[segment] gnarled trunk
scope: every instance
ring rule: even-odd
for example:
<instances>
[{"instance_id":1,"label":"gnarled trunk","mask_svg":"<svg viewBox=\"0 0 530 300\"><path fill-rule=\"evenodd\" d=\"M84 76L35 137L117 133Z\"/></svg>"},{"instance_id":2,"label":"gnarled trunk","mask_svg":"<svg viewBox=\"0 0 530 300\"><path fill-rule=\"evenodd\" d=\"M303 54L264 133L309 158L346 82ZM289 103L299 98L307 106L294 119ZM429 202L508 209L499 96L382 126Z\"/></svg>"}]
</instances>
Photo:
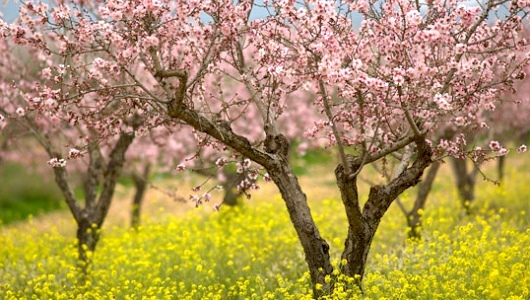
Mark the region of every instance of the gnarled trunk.
<instances>
[{"instance_id":1,"label":"gnarled trunk","mask_svg":"<svg viewBox=\"0 0 530 300\"><path fill-rule=\"evenodd\" d=\"M133 198L131 213L131 226L134 230L138 230L141 222L141 210L146 190L150 172L150 164L145 164L143 172L141 175L133 172L131 176L133 180L135 187L135 194Z\"/></svg>"},{"instance_id":2,"label":"gnarled trunk","mask_svg":"<svg viewBox=\"0 0 530 300\"><path fill-rule=\"evenodd\" d=\"M93 216L91 217L86 216L77 221L78 227L76 236L78 241L78 267L83 275L87 275L89 271L91 260L89 253L93 253L95 251L100 235L100 225L93 222Z\"/></svg>"},{"instance_id":3,"label":"gnarled trunk","mask_svg":"<svg viewBox=\"0 0 530 300\"><path fill-rule=\"evenodd\" d=\"M425 169L432 163L431 159L432 153L429 147L424 140L420 139L416 141L417 148L417 157L415 162L409 167L404 170L387 184L372 186L370 190L368 199L361 210L359 203L356 181L356 177L346 173L344 166L340 165L336 168L335 173L343 202L346 212L349 225L348 230L348 235L345 241L345 247L342 254L342 259L347 261L346 265L342 265L342 273L348 276L354 277L358 286L362 289L362 281L371 244L380 222L382 218L391 204L402 192L418 183ZM358 157L349 156L347 161L350 165L350 170L357 170L362 162L362 158Z\"/></svg>"},{"instance_id":4,"label":"gnarled trunk","mask_svg":"<svg viewBox=\"0 0 530 300\"><path fill-rule=\"evenodd\" d=\"M319 231L312 217L310 209L308 205L306 196L302 191L297 178L288 164L277 161L272 168L267 169L272 179L278 187L289 212L290 219L296 231L305 254L305 258L308 265L313 286L313 295L317 298L332 291L332 284L324 282L326 275L331 275L333 270L329 254L329 245L320 235ZM316 288L317 284L323 285L321 290Z\"/></svg>"},{"instance_id":5,"label":"gnarled trunk","mask_svg":"<svg viewBox=\"0 0 530 300\"><path fill-rule=\"evenodd\" d=\"M475 166L472 171L468 173L467 162L465 159L451 158L451 162L454 176L455 176L455 182L457 186L458 195L466 214L469 215L471 212L471 206L475 198L474 192L475 190L476 176L478 173L478 168Z\"/></svg>"}]
</instances>

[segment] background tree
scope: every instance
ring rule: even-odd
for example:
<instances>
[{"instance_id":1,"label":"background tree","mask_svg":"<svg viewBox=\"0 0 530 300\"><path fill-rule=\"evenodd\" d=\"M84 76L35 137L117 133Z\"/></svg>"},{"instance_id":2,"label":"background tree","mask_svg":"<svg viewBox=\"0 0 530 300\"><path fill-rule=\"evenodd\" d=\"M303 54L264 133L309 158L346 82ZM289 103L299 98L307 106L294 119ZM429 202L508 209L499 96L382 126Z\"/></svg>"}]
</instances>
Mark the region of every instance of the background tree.
<instances>
[{"instance_id":1,"label":"background tree","mask_svg":"<svg viewBox=\"0 0 530 300\"><path fill-rule=\"evenodd\" d=\"M24 49L20 45L38 44L38 40L19 36L18 45L6 39L1 40L3 51L3 62L0 66L3 76L0 83L0 112L3 122L20 133L16 135L23 138L29 136L44 150L44 156L52 168L56 182L78 226L77 235L80 267L85 274L90 263L89 253L94 251L99 239L100 229L107 215L116 185L125 160L125 153L134 139L135 131L142 123L141 117L132 108L125 114L118 114L119 118L111 117L116 107L109 103L97 101L114 100L113 96L109 93L106 99L86 98L73 104L59 101L78 91L74 88L70 89L61 85L61 81L72 76L71 70L53 59L48 59L44 63L32 58L40 53L34 49ZM75 171L83 170L82 184L84 193L84 205L81 204L75 192L66 167L68 160ZM33 151L34 143L19 139L32 151L26 151L26 158L19 155L19 159L31 162L34 157L39 158L38 151ZM9 132L9 139L16 137ZM84 84L90 85L90 78ZM52 68L44 67L49 64Z\"/></svg>"}]
</instances>

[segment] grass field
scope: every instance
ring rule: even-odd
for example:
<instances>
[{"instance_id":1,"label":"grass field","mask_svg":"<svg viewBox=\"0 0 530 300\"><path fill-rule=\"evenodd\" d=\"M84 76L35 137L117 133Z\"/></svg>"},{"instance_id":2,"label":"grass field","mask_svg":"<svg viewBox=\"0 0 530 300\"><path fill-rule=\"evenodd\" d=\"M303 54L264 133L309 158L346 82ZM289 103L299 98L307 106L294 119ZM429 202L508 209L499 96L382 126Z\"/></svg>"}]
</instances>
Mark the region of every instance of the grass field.
<instances>
[{"instance_id":1,"label":"grass field","mask_svg":"<svg viewBox=\"0 0 530 300\"><path fill-rule=\"evenodd\" d=\"M283 203L272 185L265 185L260 192L236 208L225 207L217 214L208 206L202 209L190 209L187 205L173 202L152 191L148 194L146 220L138 234L126 227L129 191L123 188L117 194L124 199L114 203L100 243L93 257L94 263L89 277L82 281L75 269L76 250L74 236L75 225L66 211L3 227L0 233L0 299L311 299L311 286L302 252ZM332 299L530 299L530 201L528 179L529 164L523 162L508 166L505 183L499 187L483 181L478 184L474 215L465 216L459 206L448 170L444 170L438 179L424 214L423 240L417 241L406 240L406 221L397 206L393 205L383 220L374 241L364 282L364 295L357 294L350 279L339 276ZM323 236L330 243L332 256L339 258L347 228L338 193L333 184L333 176L318 169L307 172L302 178L316 220ZM413 189L401 197L406 206L411 204L415 195Z\"/></svg>"}]
</instances>

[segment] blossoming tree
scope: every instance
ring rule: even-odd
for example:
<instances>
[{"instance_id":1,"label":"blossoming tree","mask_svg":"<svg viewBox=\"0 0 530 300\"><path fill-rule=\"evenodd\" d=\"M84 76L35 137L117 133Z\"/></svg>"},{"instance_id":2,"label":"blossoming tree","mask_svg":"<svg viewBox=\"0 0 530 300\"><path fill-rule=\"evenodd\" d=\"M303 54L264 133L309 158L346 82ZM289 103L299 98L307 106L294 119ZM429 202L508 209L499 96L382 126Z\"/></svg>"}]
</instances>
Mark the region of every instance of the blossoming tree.
<instances>
[{"instance_id":1,"label":"blossoming tree","mask_svg":"<svg viewBox=\"0 0 530 300\"><path fill-rule=\"evenodd\" d=\"M271 180L278 186L305 254L316 297L333 289L333 280L325 280L334 273L328 245L315 223L305 194L287 158L290 144L285 135L286 128L278 123L289 101L295 108L301 99L287 96L304 89L316 95L312 107L321 117L303 134L306 139L325 138L328 146L337 148L339 159L335 172L348 223L340 270L361 284L371 243L382 217L399 194L419 182L424 170L444 152L454 156L475 155L465 150L466 136L462 135L438 142L435 138L448 122L472 131L480 128L479 112L494 108L498 92L510 86L519 76L529 56L520 57L514 52L523 50L528 41L518 35L528 14L528 3L524 1L487 0L472 4L456 1L431 1L425 2L398 0L380 1L266 1L262 6L250 1L157 1L153 0L119 1L103 1L63 3L50 9L44 4L26 4L19 24L3 26L3 33L19 44L33 47L41 60L46 61L52 56L62 57L64 65L50 65L43 76L66 73L70 76L60 76L61 89L48 95L60 105L75 105L90 97L102 106L114 104L113 114L93 125L103 138L125 133L111 132L99 122L110 125L116 117L127 115L133 107L148 113L147 119L167 116L174 122L192 126L201 146L216 149L228 148L245 161L239 166L255 174L260 167L266 171L264 178ZM387 157L400 161L387 184L372 186L365 204L360 202L356 181L364 166ZM270 12L267 18L250 21L251 11L257 8ZM236 85L243 85L249 95L223 96ZM360 28L354 29L353 19L362 16ZM88 119L90 115L77 107L78 114ZM245 130L238 130L238 123L243 123Z\"/></svg>"},{"instance_id":2,"label":"blossoming tree","mask_svg":"<svg viewBox=\"0 0 530 300\"><path fill-rule=\"evenodd\" d=\"M21 142L32 148L24 150L25 156L18 155L14 158L27 163L47 156L48 164L52 167L55 179L77 224L77 234L80 268L86 272L90 261L88 253L94 251L99 239L100 229L105 219L109 209L117 181L122 169L126 152L134 138L136 129L142 124L141 119L134 109L125 114L120 114L118 118L112 118L112 105L97 103L99 99L87 98L74 104L59 101L74 91L62 86L61 81L71 75L62 64L48 69L45 64L53 65L57 61L50 59L42 63L37 60L32 60L33 50L29 51L3 38L1 42L3 58L0 68L3 75L0 84L0 109L3 130L16 128L17 134L8 131L5 138L16 144ZM80 202L74 191L73 186L80 181L84 192L84 205ZM71 179L66 167L68 160L75 173L82 173L81 180ZM37 151L35 143L27 142L27 136L31 136L44 151Z\"/></svg>"}]
</instances>

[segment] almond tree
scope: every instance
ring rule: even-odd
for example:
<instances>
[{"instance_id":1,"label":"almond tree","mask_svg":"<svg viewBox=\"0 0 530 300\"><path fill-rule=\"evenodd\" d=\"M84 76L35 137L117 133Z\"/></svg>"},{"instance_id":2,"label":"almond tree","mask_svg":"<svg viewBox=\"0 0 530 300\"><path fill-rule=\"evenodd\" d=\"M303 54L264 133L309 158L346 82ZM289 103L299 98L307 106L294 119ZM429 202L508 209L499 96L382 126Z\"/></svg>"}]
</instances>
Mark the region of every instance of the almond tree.
<instances>
[{"instance_id":1,"label":"almond tree","mask_svg":"<svg viewBox=\"0 0 530 300\"><path fill-rule=\"evenodd\" d=\"M315 224L306 196L287 158L290 144L278 120L285 111L287 95L304 89L316 95L312 107L322 117L303 134L305 138L326 138L327 146L337 149L339 162L334 171L348 223L348 232L341 257L346 263L339 266L345 275L354 277L360 286L372 240L387 209L400 193L419 182L424 170L445 153L458 157L479 157L484 153L465 150L466 136L462 134L439 142L435 138L448 122L467 130L480 130L480 112L494 109L498 93L513 84L529 59L514 54L523 50L528 41L518 35L528 14L528 4L524 1L481 1L473 5L456 1L432 1L426 2L395 0L374 2L362 1L266 1L263 6L250 1L114 1L62 4L50 9L41 4L27 4L20 24L4 26L4 33L17 43L34 47L43 61L54 55L64 58L64 66L49 65L54 72L68 70L70 76L59 81L64 88L52 96L61 105L72 105L88 97L107 103L111 93L117 108L109 120L136 108L193 127L200 146L221 149L228 147L243 160L240 168L254 171L261 167L268 173L264 175L278 186L303 249L311 277L315 298L333 290L333 280L325 280L333 271L328 244ZM372 186L365 204L359 200L356 181L364 166L390 156L396 157L400 162L388 184ZM231 89L242 84L249 96L224 97L224 92ZM251 11L256 8L266 9L270 16L250 22ZM352 20L357 16L363 16L360 28L355 30ZM217 80L217 90L211 87L212 78L228 77L233 80ZM248 132L237 132L237 122L244 122ZM104 139L111 136L100 126L96 128ZM76 88L76 93L65 94L65 87ZM299 103L300 99L294 98L290 102Z\"/></svg>"},{"instance_id":2,"label":"almond tree","mask_svg":"<svg viewBox=\"0 0 530 300\"><path fill-rule=\"evenodd\" d=\"M314 1L304 9L278 3L279 17L269 19L257 40L262 42L260 49L266 49L263 60L274 77L294 77L303 84L308 83L321 96L317 101L327 119L326 126L309 131L309 136L324 131L339 151L341 163L336 170L337 180L342 196L349 224L349 231L342 257L348 263L341 269L346 275L362 277L371 241L386 209L401 192L418 182L424 169L433 161L432 152L446 152L453 156L464 157L465 135L456 135L453 139L437 141L433 139L448 122L469 130L479 130L480 111L494 108L497 89L519 77L522 65L527 58L518 59L515 51L524 50L527 41L516 33L522 29L516 16L505 23L502 19L493 27L484 22L499 3L491 2L483 6L467 7L435 2L422 7L428 11L424 16L419 12L423 8L412 2L386 1L380 7L361 1L337 8L336 3ZM363 165L376 161L390 154L402 160L389 184L372 186L366 203L361 210L355 181ZM352 31L348 17L351 9L359 10L366 17L357 33ZM317 257L319 238L317 230L310 239L314 248L304 247L307 256ZM326 255L319 260L307 261L318 265L326 274ZM284 199L297 197L288 193L296 188L288 187ZM345 147L353 147L357 153L349 156ZM506 44L506 35L513 37L514 44ZM315 271L313 279L317 283L319 274ZM277 180L280 189L285 180ZM473 153L475 159L484 153Z\"/></svg>"},{"instance_id":3,"label":"almond tree","mask_svg":"<svg viewBox=\"0 0 530 300\"><path fill-rule=\"evenodd\" d=\"M35 163L35 159L42 159L41 164L50 166L49 172L53 172L57 184L77 224L77 232L79 263L81 270L86 274L90 261L89 253L94 251L100 236L100 229L107 215L118 178L124 163L125 153L134 139L135 131L142 123L141 117L132 109L116 118L112 118L113 105L98 103L98 99L86 98L74 104L59 101L76 92L61 85L61 81L71 76L64 66L51 59L44 63L31 59L35 53L4 39L0 41L3 55L0 70L2 74L0 82L0 114L2 133L13 144L8 151L14 151L19 143L18 149L21 153L5 156L26 163ZM82 180L84 203L80 202L74 191L74 185ZM80 180L70 178L66 165L70 161L68 170L83 174ZM54 65L53 70L49 68L38 69L47 63ZM106 100L114 99L112 95L108 94ZM34 140L28 141L28 136Z\"/></svg>"}]
</instances>

